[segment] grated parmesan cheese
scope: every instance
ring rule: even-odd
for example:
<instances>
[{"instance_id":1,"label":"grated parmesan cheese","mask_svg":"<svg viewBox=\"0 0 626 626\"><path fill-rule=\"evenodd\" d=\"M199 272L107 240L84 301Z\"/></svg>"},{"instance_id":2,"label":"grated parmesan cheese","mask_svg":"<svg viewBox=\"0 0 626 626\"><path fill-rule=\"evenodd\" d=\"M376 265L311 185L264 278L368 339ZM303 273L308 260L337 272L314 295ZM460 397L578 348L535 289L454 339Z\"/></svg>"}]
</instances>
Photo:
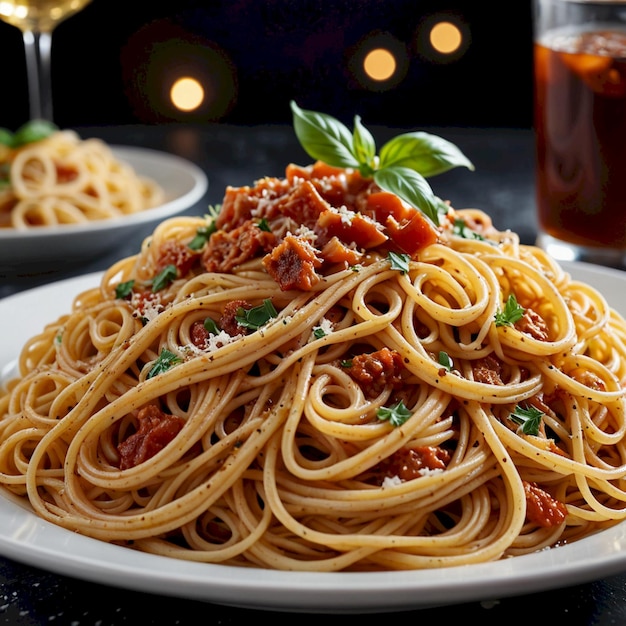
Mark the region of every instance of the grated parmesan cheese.
<instances>
[{"instance_id":1,"label":"grated parmesan cheese","mask_svg":"<svg viewBox=\"0 0 626 626\"><path fill-rule=\"evenodd\" d=\"M381 485L382 489L400 485L403 482L401 478L397 476L392 476L394 477L385 477Z\"/></svg>"}]
</instances>

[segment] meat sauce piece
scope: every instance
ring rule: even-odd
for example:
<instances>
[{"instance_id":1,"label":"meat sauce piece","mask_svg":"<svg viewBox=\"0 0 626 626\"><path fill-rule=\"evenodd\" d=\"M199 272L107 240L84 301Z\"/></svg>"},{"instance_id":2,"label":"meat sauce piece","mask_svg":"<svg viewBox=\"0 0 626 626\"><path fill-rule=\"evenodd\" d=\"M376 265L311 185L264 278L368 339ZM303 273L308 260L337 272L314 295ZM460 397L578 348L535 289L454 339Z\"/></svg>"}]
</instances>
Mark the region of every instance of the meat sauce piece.
<instances>
[{"instance_id":1,"label":"meat sauce piece","mask_svg":"<svg viewBox=\"0 0 626 626\"><path fill-rule=\"evenodd\" d=\"M399 388L403 383L402 372L405 368L401 355L397 352L385 347L380 350L370 353L361 354L353 357L348 371L352 378L358 382L366 396L375 397L380 394L387 385L391 385L395 388Z\"/></svg>"},{"instance_id":2,"label":"meat sauce piece","mask_svg":"<svg viewBox=\"0 0 626 626\"><path fill-rule=\"evenodd\" d=\"M253 306L248 302L244 300L233 300L225 305L224 309L220 317L219 324L220 328L233 337L242 334L247 334L247 329L239 324L236 318L239 309L249 310Z\"/></svg>"},{"instance_id":3,"label":"meat sauce piece","mask_svg":"<svg viewBox=\"0 0 626 626\"><path fill-rule=\"evenodd\" d=\"M291 235L287 235L263 260L263 264L267 272L278 284L283 291L295 289L309 292L321 279L315 270L321 266L322 262L317 256L313 247L306 242Z\"/></svg>"},{"instance_id":4,"label":"meat sauce piece","mask_svg":"<svg viewBox=\"0 0 626 626\"><path fill-rule=\"evenodd\" d=\"M139 410L137 417L139 423L138 430L118 445L117 449L120 456L120 469L124 470L137 466L152 457L170 443L181 430L185 422L180 417L165 413L158 407L154 405L149 405Z\"/></svg>"},{"instance_id":5,"label":"meat sauce piece","mask_svg":"<svg viewBox=\"0 0 626 626\"><path fill-rule=\"evenodd\" d=\"M176 267L178 276L182 277L188 273L199 258L199 254L191 249L185 244L176 240L168 240L161 245L158 251L156 266L157 273L165 269L168 265L172 265Z\"/></svg>"},{"instance_id":6,"label":"meat sauce piece","mask_svg":"<svg viewBox=\"0 0 626 626\"><path fill-rule=\"evenodd\" d=\"M438 241L438 230L418 209L409 206L393 194L382 190L371 180L365 179L355 170L336 168L318 162L308 167L288 165L285 179L264 178L251 187L227 188L216 223L217 231L212 234L202 256L202 266L206 271L227 272L246 261L259 256L263 256L266 269L283 290L295 289L305 291L313 289L320 279L319 272L339 264L347 267L362 261L364 251L377 250L383 258L391 251L406 253L415 259L423 248ZM261 221L268 225L271 233L258 227ZM298 229L307 229L306 239Z\"/></svg>"},{"instance_id":7,"label":"meat sauce piece","mask_svg":"<svg viewBox=\"0 0 626 626\"><path fill-rule=\"evenodd\" d=\"M567 515L567 509L565 504L554 498L549 493L542 489L535 483L523 481L527 509L526 516L528 521L542 527L553 527L562 523L565 519Z\"/></svg>"},{"instance_id":8,"label":"meat sauce piece","mask_svg":"<svg viewBox=\"0 0 626 626\"><path fill-rule=\"evenodd\" d=\"M549 341L549 336L548 327L543 318L531 308L526 308L522 318L515 323L515 326L518 330L527 334L539 341Z\"/></svg>"},{"instance_id":9,"label":"meat sauce piece","mask_svg":"<svg viewBox=\"0 0 626 626\"><path fill-rule=\"evenodd\" d=\"M444 470L450 462L451 455L449 451L438 446L424 446L415 448L404 448L397 451L377 465L374 469L377 482L381 485L385 478L399 478L404 481L412 480L423 475L425 471Z\"/></svg>"},{"instance_id":10,"label":"meat sauce piece","mask_svg":"<svg viewBox=\"0 0 626 626\"><path fill-rule=\"evenodd\" d=\"M495 385L503 385L504 383L501 378L502 370L502 364L500 360L492 354L476 360L472 365L474 380L477 382Z\"/></svg>"},{"instance_id":11,"label":"meat sauce piece","mask_svg":"<svg viewBox=\"0 0 626 626\"><path fill-rule=\"evenodd\" d=\"M212 234L202 256L202 265L207 272L220 272L227 273L237 266L249 260L272 250L276 243L276 236L272 233L261 229L255 222L248 220L231 231L219 230Z\"/></svg>"}]
</instances>

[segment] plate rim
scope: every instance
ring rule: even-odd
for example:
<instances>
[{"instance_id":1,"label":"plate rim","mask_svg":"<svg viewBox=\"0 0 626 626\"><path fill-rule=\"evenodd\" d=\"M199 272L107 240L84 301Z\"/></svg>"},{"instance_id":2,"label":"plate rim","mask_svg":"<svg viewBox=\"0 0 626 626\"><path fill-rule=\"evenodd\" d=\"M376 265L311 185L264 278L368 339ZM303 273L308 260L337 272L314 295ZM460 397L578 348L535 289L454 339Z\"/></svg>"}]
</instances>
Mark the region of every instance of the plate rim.
<instances>
[{"instance_id":1,"label":"plate rim","mask_svg":"<svg viewBox=\"0 0 626 626\"><path fill-rule=\"evenodd\" d=\"M427 570L377 572L290 572L185 561L144 553L73 533L38 517L0 487L0 555L56 573L110 586L251 609L295 612L340 613L389 612L446 606L464 602L493 600L578 584L626 571L626 521L574 543L539 552L492 562ZM0 299L0 320L15 306L49 293L59 300L72 298L84 289L97 286L102 271L60 280ZM575 279L589 282L590 277L601 281L614 279L626 285L626 272L583 263L562 262L561 266ZM611 294L601 292L605 297L619 300L622 315L626 314L626 295L620 296L621 290L615 288ZM47 313L38 313L43 322L51 320ZM0 355L0 367L6 360L6 355Z\"/></svg>"}]
</instances>

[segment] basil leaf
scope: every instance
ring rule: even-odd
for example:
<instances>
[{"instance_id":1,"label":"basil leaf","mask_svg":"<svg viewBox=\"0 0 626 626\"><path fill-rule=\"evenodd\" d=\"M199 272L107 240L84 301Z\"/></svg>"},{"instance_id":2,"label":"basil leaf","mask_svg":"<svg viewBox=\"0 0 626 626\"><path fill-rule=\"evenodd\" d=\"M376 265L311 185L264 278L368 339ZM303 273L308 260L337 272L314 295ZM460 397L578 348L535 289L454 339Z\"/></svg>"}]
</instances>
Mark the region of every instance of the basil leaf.
<instances>
[{"instance_id":1,"label":"basil leaf","mask_svg":"<svg viewBox=\"0 0 626 626\"><path fill-rule=\"evenodd\" d=\"M291 101L294 130L301 145L310 157L323 162L331 166L342 167L358 168L360 163L353 152L352 135L346 126L331 116L321 113L300 109L295 102Z\"/></svg>"},{"instance_id":2,"label":"basil leaf","mask_svg":"<svg viewBox=\"0 0 626 626\"><path fill-rule=\"evenodd\" d=\"M396 136L381 147L379 168L398 167L405 167L417 171L426 178L443 173L455 167L463 166L473 171L475 167L455 145L441 137L427 133L417 131Z\"/></svg>"},{"instance_id":3,"label":"basil leaf","mask_svg":"<svg viewBox=\"0 0 626 626\"><path fill-rule=\"evenodd\" d=\"M419 173L406 167L386 167L375 172L373 177L375 182L383 189L395 194L415 208L420 210L437 225L439 225L439 203L426 179Z\"/></svg>"},{"instance_id":4,"label":"basil leaf","mask_svg":"<svg viewBox=\"0 0 626 626\"><path fill-rule=\"evenodd\" d=\"M58 128L54 123L44 120L32 120L18 128L13 137L13 147L16 148L26 144L36 142L45 139L58 130Z\"/></svg>"},{"instance_id":5,"label":"basil leaf","mask_svg":"<svg viewBox=\"0 0 626 626\"><path fill-rule=\"evenodd\" d=\"M0 127L0 145L8 146L10 149L13 145L13 133L9 130L3 127Z\"/></svg>"},{"instance_id":6,"label":"basil leaf","mask_svg":"<svg viewBox=\"0 0 626 626\"><path fill-rule=\"evenodd\" d=\"M376 167L376 145L373 136L367 128L362 124L359 116L355 116L354 122L353 139L354 152L360 165L360 173L365 177L371 177Z\"/></svg>"}]
</instances>

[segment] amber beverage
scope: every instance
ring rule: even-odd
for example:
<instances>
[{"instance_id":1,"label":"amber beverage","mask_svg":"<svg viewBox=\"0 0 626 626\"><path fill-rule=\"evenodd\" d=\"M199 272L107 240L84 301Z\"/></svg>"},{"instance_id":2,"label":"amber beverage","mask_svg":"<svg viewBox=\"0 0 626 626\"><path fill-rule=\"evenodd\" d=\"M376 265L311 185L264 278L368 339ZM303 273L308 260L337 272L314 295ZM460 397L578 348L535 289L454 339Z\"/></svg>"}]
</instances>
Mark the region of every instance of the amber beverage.
<instances>
[{"instance_id":1,"label":"amber beverage","mask_svg":"<svg viewBox=\"0 0 626 626\"><path fill-rule=\"evenodd\" d=\"M535 43L534 53L535 71L535 109L534 116L537 147L537 194L539 226L542 232L553 238L580 246L606 248L626 251L626 32L608 31L596 31L547 37Z\"/></svg>"}]
</instances>

